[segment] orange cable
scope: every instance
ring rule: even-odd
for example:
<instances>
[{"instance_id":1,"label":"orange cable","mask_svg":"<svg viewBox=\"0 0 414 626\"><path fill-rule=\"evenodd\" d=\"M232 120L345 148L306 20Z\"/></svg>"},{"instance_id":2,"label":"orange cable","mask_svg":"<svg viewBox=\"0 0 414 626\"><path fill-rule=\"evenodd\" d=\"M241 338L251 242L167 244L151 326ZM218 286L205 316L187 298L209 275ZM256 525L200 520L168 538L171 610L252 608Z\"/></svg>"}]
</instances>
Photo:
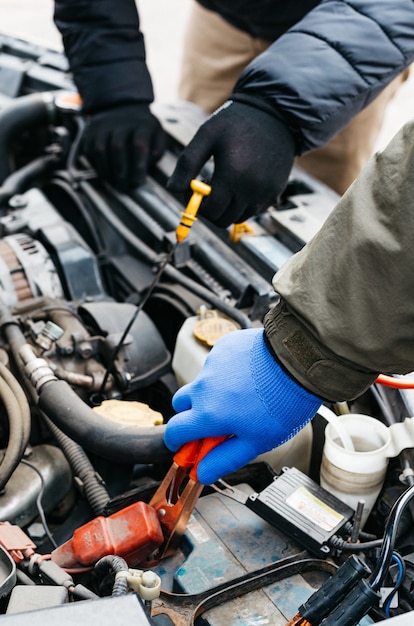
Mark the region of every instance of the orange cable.
<instances>
[{"instance_id":1,"label":"orange cable","mask_svg":"<svg viewBox=\"0 0 414 626\"><path fill-rule=\"evenodd\" d=\"M400 378L394 378L396 377L380 374L377 378L375 382L382 385L398 389L414 389L414 378L410 379Z\"/></svg>"},{"instance_id":2,"label":"orange cable","mask_svg":"<svg viewBox=\"0 0 414 626\"><path fill-rule=\"evenodd\" d=\"M301 614L298 611L286 624L286 626L298 626L299 624L302 626L302 623L306 622Z\"/></svg>"}]
</instances>

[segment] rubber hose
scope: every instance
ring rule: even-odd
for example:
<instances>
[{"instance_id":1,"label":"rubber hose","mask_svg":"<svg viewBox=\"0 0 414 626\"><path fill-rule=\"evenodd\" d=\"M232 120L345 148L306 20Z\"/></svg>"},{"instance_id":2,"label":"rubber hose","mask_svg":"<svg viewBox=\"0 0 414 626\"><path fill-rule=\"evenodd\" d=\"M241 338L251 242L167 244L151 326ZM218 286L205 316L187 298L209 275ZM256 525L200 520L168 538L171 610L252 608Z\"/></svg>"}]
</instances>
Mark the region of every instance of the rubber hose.
<instances>
[{"instance_id":1,"label":"rubber hose","mask_svg":"<svg viewBox=\"0 0 414 626\"><path fill-rule=\"evenodd\" d=\"M48 382L42 386L39 392L39 408L66 434L89 451L105 459L119 463L134 464L150 464L171 460L172 453L166 448L163 440L165 427L159 426L146 428L129 426L112 421L98 414L84 402L79 397L65 381L57 380Z\"/></svg>"},{"instance_id":2,"label":"rubber hose","mask_svg":"<svg viewBox=\"0 0 414 626\"><path fill-rule=\"evenodd\" d=\"M5 381L13 393L20 407L21 419L21 454L23 454L29 443L31 430L31 416L29 404L23 389L18 381L6 366L0 362L0 375Z\"/></svg>"},{"instance_id":3,"label":"rubber hose","mask_svg":"<svg viewBox=\"0 0 414 626\"><path fill-rule=\"evenodd\" d=\"M21 437L22 455L29 442L31 427L31 414L29 404L25 392L18 381L9 370L6 366L0 367L0 373L6 380L8 384L13 390L22 412L22 432ZM7 306L0 302L0 326L14 358L15 363L19 364L18 352L21 346L26 342L25 338L16 321L11 314Z\"/></svg>"},{"instance_id":4,"label":"rubber hose","mask_svg":"<svg viewBox=\"0 0 414 626\"><path fill-rule=\"evenodd\" d=\"M65 381L52 381L41 388L37 405L62 432L84 448L105 459L127 464L163 462L171 460L172 454L166 447L163 439L165 427L161 426L144 428L134 427L125 427L96 414L88 405L82 401ZM0 325L7 340L16 362L20 362L18 355L21 347L26 343L25 337L7 307L0 302Z\"/></svg>"},{"instance_id":5,"label":"rubber hose","mask_svg":"<svg viewBox=\"0 0 414 626\"><path fill-rule=\"evenodd\" d=\"M89 459L81 446L80 446L67 436L42 412L42 417L62 450L72 469L74 475L78 477L82 484L85 497L95 515L97 516L102 514L106 505L109 501L110 497L104 485L97 475L95 470Z\"/></svg>"},{"instance_id":6,"label":"rubber hose","mask_svg":"<svg viewBox=\"0 0 414 626\"><path fill-rule=\"evenodd\" d=\"M48 155L39 157L8 176L0 187L0 206L7 205L11 197L17 194L22 193L27 190L30 185L40 176L50 171L57 162L56 156L52 155Z\"/></svg>"},{"instance_id":7,"label":"rubber hose","mask_svg":"<svg viewBox=\"0 0 414 626\"><path fill-rule=\"evenodd\" d=\"M89 459L81 446L68 437L43 413L40 413L42 417L66 458L71 467L73 474L79 478L82 484L85 498L95 515L101 515L106 505L109 501L110 497L103 483L97 474ZM33 388L32 399L37 402L37 394ZM22 455L28 443L28 440L22 447ZM27 403L26 396L23 397ZM29 410L29 421L30 419L30 408ZM30 436L30 430L27 435Z\"/></svg>"},{"instance_id":8,"label":"rubber hose","mask_svg":"<svg viewBox=\"0 0 414 626\"><path fill-rule=\"evenodd\" d=\"M6 340L8 343L11 351L17 364L21 362L18 356L20 348L27 342L19 326L18 322L12 315L8 307L0 300L0 327Z\"/></svg>"},{"instance_id":9,"label":"rubber hose","mask_svg":"<svg viewBox=\"0 0 414 626\"><path fill-rule=\"evenodd\" d=\"M42 416L62 450L72 469L74 474L79 477L83 484L85 498L93 511L97 515L101 514L110 498L108 493L104 486L98 478L90 461L81 446L74 442L61 431L44 413ZM20 362L18 358L18 353L22 345L26 343L25 338L19 327L14 321L9 312L6 306L0 307L0 320L3 325L3 331L8 341L16 363ZM27 443L30 436L30 409L25 394L16 380L16 385L20 390L19 392L15 391L15 394L21 404L28 412L29 428L27 434ZM31 391L32 400L36 403L38 402L38 397L33 387ZM9 373L8 379L13 376ZM23 429L26 433L27 426ZM0 373L3 371L0 365Z\"/></svg>"},{"instance_id":10,"label":"rubber hose","mask_svg":"<svg viewBox=\"0 0 414 626\"><path fill-rule=\"evenodd\" d=\"M128 572L129 567L126 561L121 557L114 555L107 555L100 559L95 566L95 572L101 579L112 570L116 574L123 571ZM125 577L121 577L117 579L116 578L113 586L112 595L118 597L126 594L128 590L128 584Z\"/></svg>"},{"instance_id":11,"label":"rubber hose","mask_svg":"<svg viewBox=\"0 0 414 626\"><path fill-rule=\"evenodd\" d=\"M0 377L0 398L4 406L5 411L7 415L9 426L9 437L6 451L0 466L0 491L4 488L22 458L22 433L23 429L21 411L20 406L13 392L4 379Z\"/></svg>"},{"instance_id":12,"label":"rubber hose","mask_svg":"<svg viewBox=\"0 0 414 626\"><path fill-rule=\"evenodd\" d=\"M68 196L69 200L74 204L81 217L85 221L89 235L93 241L94 252L98 254L104 252L105 246L100 233L99 230L97 230L92 218L89 210L82 200L80 196L73 188L72 184L64 176L64 172L60 171L49 183L49 187L56 187Z\"/></svg>"},{"instance_id":13,"label":"rubber hose","mask_svg":"<svg viewBox=\"0 0 414 626\"><path fill-rule=\"evenodd\" d=\"M0 393L9 422L9 438L5 455L0 466L0 489L3 489L19 463L29 442L30 434L30 410L23 391L18 382L5 366L1 364L0 371ZM0 302L0 322L4 320L8 322L12 319L8 308L4 306ZM18 331L21 334L20 328Z\"/></svg>"},{"instance_id":14,"label":"rubber hose","mask_svg":"<svg viewBox=\"0 0 414 626\"><path fill-rule=\"evenodd\" d=\"M49 92L27 95L13 99L11 103L0 111L0 184L9 176L11 170L9 160L9 151L11 142L16 135L27 128L34 127L45 124L50 120L51 114L54 108L53 99L53 95Z\"/></svg>"}]
</instances>

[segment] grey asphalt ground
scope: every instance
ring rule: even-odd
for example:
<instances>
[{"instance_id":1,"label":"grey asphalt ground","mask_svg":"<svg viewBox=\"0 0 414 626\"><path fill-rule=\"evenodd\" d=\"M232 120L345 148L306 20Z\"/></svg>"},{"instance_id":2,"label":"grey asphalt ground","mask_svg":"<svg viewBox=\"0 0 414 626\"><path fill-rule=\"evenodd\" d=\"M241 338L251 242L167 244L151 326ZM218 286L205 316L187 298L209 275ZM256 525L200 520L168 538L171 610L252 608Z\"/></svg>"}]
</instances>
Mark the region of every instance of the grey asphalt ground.
<instances>
[{"instance_id":1,"label":"grey asphalt ground","mask_svg":"<svg viewBox=\"0 0 414 626\"><path fill-rule=\"evenodd\" d=\"M142 29L146 38L147 59L154 85L156 100L171 102L177 100L176 93L182 49L181 44L191 0L138 0ZM0 0L0 32L10 33L55 47L61 47L60 37L53 23L53 0ZM378 149L384 147L405 121L413 116L414 86L414 67L410 78L402 87L389 107L385 123L377 144Z\"/></svg>"}]
</instances>

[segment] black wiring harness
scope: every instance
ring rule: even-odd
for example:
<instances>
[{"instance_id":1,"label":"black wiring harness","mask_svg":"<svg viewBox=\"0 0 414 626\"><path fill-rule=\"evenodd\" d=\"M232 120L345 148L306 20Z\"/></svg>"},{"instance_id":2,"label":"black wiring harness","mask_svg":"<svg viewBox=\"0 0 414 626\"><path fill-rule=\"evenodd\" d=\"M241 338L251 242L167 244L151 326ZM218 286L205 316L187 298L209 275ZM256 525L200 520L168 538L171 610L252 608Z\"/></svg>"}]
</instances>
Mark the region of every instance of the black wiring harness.
<instances>
[{"instance_id":1,"label":"black wiring harness","mask_svg":"<svg viewBox=\"0 0 414 626\"><path fill-rule=\"evenodd\" d=\"M297 614L288 622L287 626L355 626L370 610L379 606L381 597L380 590L389 572L393 560L397 564L398 572L397 578L393 588L383 602L384 617L388 617L392 599L404 580L405 570L404 561L395 548L398 526L404 511L414 496L414 486L407 489L396 501L388 517L383 537L380 541L381 549L372 572L363 561L353 554L346 561L328 581L303 604L299 608ZM371 549L378 546L377 540L360 544L360 551Z\"/></svg>"}]
</instances>

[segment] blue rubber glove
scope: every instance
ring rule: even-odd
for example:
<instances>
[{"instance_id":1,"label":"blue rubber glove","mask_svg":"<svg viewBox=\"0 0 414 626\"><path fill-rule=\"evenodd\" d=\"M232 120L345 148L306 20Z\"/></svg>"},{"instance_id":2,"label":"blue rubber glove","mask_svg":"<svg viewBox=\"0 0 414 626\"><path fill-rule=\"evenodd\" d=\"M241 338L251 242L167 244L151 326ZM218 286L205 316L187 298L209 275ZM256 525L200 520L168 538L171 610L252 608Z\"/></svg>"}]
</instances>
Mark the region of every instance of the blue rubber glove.
<instances>
[{"instance_id":1,"label":"blue rubber glove","mask_svg":"<svg viewBox=\"0 0 414 626\"><path fill-rule=\"evenodd\" d=\"M165 434L165 445L174 452L187 442L213 436L232 436L211 451L198 465L198 480L204 484L211 484L222 476L235 471L261 454L282 444L296 434L315 414L322 403L321 399L306 390L292 379L278 364L264 342L264 330L260 328L235 331L221 338L211 350L201 371L193 382L181 388L173 397L173 406L177 413L167 424Z\"/></svg>"}]
</instances>

